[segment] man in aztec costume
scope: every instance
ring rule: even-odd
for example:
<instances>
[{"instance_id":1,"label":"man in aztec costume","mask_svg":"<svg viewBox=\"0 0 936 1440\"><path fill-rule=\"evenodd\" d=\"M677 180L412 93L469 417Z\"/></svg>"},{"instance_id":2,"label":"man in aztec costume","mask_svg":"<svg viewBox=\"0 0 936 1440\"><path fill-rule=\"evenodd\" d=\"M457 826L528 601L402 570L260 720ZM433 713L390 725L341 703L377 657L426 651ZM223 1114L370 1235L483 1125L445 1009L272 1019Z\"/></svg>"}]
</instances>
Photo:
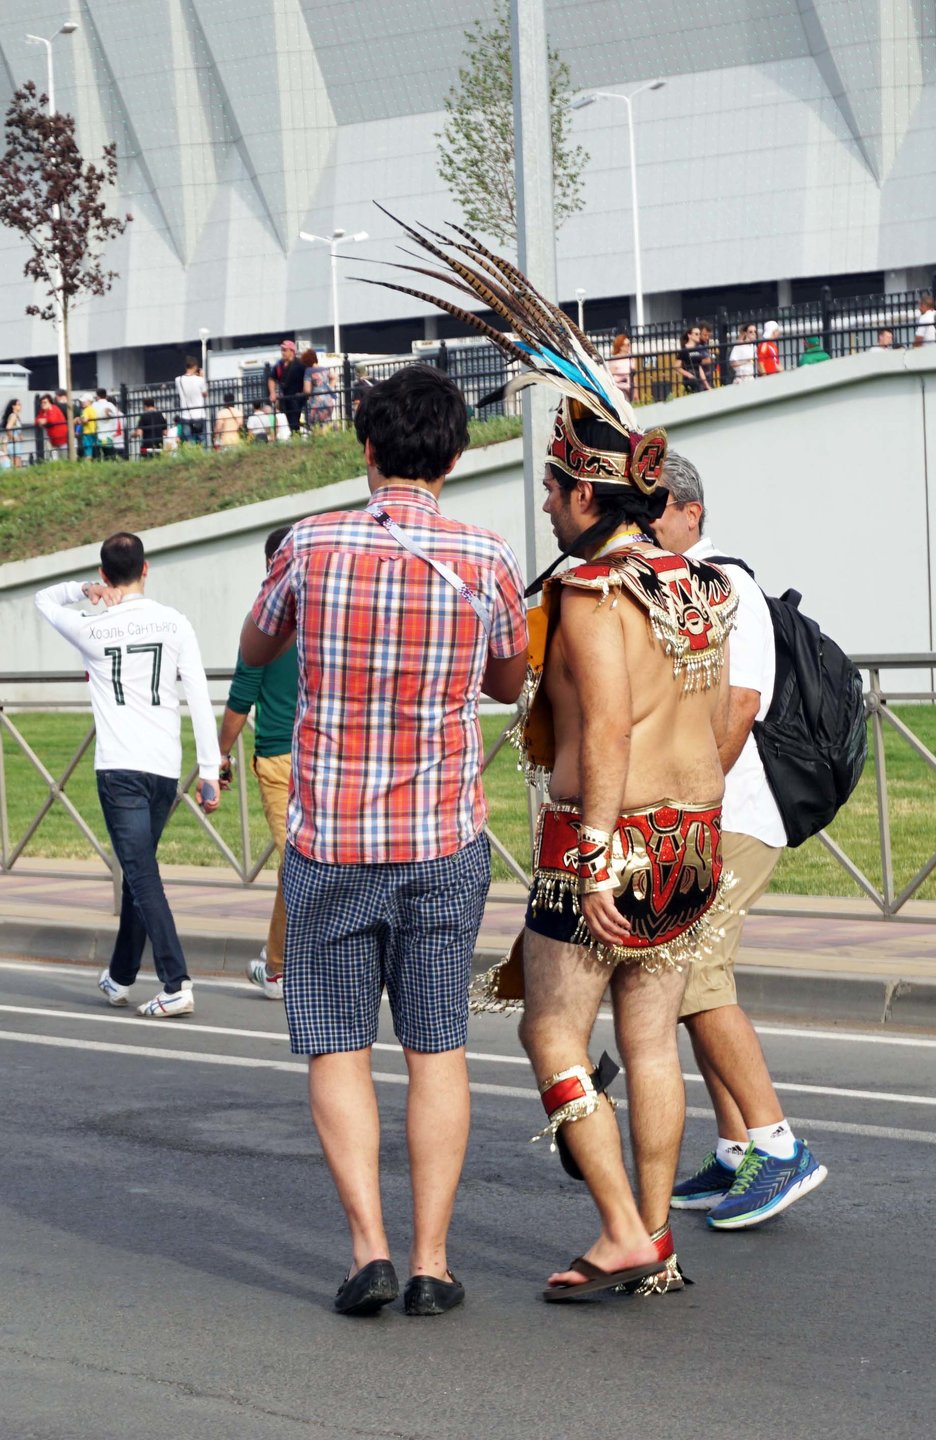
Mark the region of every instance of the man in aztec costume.
<instances>
[{"instance_id":1,"label":"man in aztec costume","mask_svg":"<svg viewBox=\"0 0 936 1440\"><path fill-rule=\"evenodd\" d=\"M540 810L525 930L506 963L485 976L475 1009L525 1005L519 1033L539 1083L551 1136L567 1173L586 1182L600 1214L601 1236L584 1255L550 1277L544 1299L566 1301L611 1288L646 1295L684 1287L667 1218L686 1112L675 1027L688 965L702 952L721 883L720 818L724 779L717 750L727 702L726 651L737 599L722 570L662 551L647 530L670 499L660 482L666 451L664 431L640 432L633 412L591 343L565 314L539 296L520 271L454 226L455 238L405 228L409 237L449 270L409 267L480 298L511 327L506 335L460 307L419 290L391 286L440 306L488 336L523 372L507 389L544 382L562 394L546 459L544 506L563 554L585 562L544 583L542 605L529 615L531 639L526 712L517 729L530 781L549 776L549 800ZM609 988L625 1071L640 1208L631 1193L608 1086L618 1069L606 1053L594 1064L587 1049L600 1004Z\"/></svg>"}]
</instances>

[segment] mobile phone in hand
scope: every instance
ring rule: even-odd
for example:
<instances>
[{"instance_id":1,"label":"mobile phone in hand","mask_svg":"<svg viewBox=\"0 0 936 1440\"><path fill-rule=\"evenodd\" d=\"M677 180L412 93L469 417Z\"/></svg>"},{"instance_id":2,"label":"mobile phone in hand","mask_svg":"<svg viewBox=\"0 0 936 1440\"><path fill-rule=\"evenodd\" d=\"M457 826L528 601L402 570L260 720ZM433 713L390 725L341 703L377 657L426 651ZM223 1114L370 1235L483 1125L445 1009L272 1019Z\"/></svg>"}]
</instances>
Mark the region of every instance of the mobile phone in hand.
<instances>
[{"instance_id":1,"label":"mobile phone in hand","mask_svg":"<svg viewBox=\"0 0 936 1440\"><path fill-rule=\"evenodd\" d=\"M213 784L207 781L202 781L201 786L201 798L200 803L203 809L215 801L217 793Z\"/></svg>"}]
</instances>

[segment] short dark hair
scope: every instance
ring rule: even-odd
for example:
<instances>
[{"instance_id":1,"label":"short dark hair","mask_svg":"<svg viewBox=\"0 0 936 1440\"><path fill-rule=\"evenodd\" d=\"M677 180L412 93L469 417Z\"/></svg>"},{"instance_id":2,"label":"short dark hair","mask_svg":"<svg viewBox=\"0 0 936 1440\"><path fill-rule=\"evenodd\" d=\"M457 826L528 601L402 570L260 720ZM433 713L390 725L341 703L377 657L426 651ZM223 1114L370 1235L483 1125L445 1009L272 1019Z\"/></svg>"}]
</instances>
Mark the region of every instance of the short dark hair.
<instances>
[{"instance_id":1,"label":"short dark hair","mask_svg":"<svg viewBox=\"0 0 936 1440\"><path fill-rule=\"evenodd\" d=\"M185 357L184 364L186 369L199 368L199 362L195 357L188 355Z\"/></svg>"},{"instance_id":2,"label":"short dark hair","mask_svg":"<svg viewBox=\"0 0 936 1440\"><path fill-rule=\"evenodd\" d=\"M222 397L222 403L227 406L231 407L235 405L235 394L232 392L225 392Z\"/></svg>"},{"instance_id":3,"label":"short dark hair","mask_svg":"<svg viewBox=\"0 0 936 1440\"><path fill-rule=\"evenodd\" d=\"M264 549L266 561L270 562L292 528L289 524L275 528L269 533L265 540Z\"/></svg>"},{"instance_id":4,"label":"short dark hair","mask_svg":"<svg viewBox=\"0 0 936 1440\"><path fill-rule=\"evenodd\" d=\"M139 537L128 532L116 532L104 541L101 548L100 559L101 568L110 583L115 586L133 582L141 578L145 559L144 548Z\"/></svg>"},{"instance_id":5,"label":"short dark hair","mask_svg":"<svg viewBox=\"0 0 936 1440\"><path fill-rule=\"evenodd\" d=\"M144 408L155 408L156 401L151 397L144 397L142 403Z\"/></svg>"},{"instance_id":6,"label":"short dark hair","mask_svg":"<svg viewBox=\"0 0 936 1440\"><path fill-rule=\"evenodd\" d=\"M461 452L468 446L467 407L461 392L447 376L424 363L405 366L367 390L355 415L355 431L362 446L370 440L377 468L382 476L433 481L444 475Z\"/></svg>"},{"instance_id":7,"label":"short dark hair","mask_svg":"<svg viewBox=\"0 0 936 1440\"><path fill-rule=\"evenodd\" d=\"M102 387L96 390L96 394L97 398L102 399L107 399L107 390Z\"/></svg>"}]
</instances>

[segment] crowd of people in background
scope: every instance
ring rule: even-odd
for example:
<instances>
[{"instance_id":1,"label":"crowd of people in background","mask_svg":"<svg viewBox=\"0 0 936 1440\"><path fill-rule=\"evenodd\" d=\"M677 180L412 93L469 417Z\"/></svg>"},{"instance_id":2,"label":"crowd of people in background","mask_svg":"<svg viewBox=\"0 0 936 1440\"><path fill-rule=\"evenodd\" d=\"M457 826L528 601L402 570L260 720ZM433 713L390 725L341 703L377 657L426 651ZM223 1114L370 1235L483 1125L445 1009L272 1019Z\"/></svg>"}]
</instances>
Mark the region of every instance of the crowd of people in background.
<instances>
[{"instance_id":1,"label":"crowd of people in background","mask_svg":"<svg viewBox=\"0 0 936 1440\"><path fill-rule=\"evenodd\" d=\"M266 371L265 398L242 402L233 389L224 393L218 409L210 400L207 380L196 357L186 356L184 372L175 378L172 414L166 415L154 398L144 398L136 423L122 412L117 398L103 387L74 400L70 408L65 391L41 395L34 425L43 438L39 447L24 434L34 423L24 419L21 399L7 401L0 422L0 469L28 465L37 449L44 459L59 460L68 456L69 428L73 424L78 459L110 460L130 454L130 440L137 442L139 456L149 459L187 444L222 449L243 445L288 442L295 436L309 437L335 427L344 418L339 370L321 362L311 346L299 352L295 340L282 340L279 360ZM714 337L712 324L702 319L680 333L678 348L671 337L662 336L655 354L645 333L636 355L631 335L623 327L614 336L607 365L616 385L631 403L658 402L775 375L791 367L796 340L786 337L779 319L743 321L730 345ZM909 349L936 344L936 301L929 291L921 293ZM795 361L797 367L811 366L832 359L819 334L805 335ZM351 418L373 382L360 365L350 391ZM869 351L899 350L892 327L882 324Z\"/></svg>"},{"instance_id":2,"label":"crowd of people in background","mask_svg":"<svg viewBox=\"0 0 936 1440\"><path fill-rule=\"evenodd\" d=\"M175 403L168 417L153 397L144 397L136 422L122 413L117 399L103 388L75 399L70 408L64 391L42 395L34 422L42 434L42 458L55 461L68 457L69 424L74 426L76 458L95 460L120 458L129 450L128 440L137 441L140 458L150 459L186 444L223 449L244 444L288 442L296 435L307 437L334 427L340 382L337 369L320 364L316 351L310 347L297 356L295 342L283 341L280 361L269 370L266 398L242 404L233 389L222 394L221 406L213 410L203 369L194 357L186 357L184 372L174 379ZM36 447L25 439L22 400L15 398L7 401L0 424L0 468L18 468L29 461ZM359 366L351 391L352 414L373 382Z\"/></svg>"},{"instance_id":3,"label":"crowd of people in background","mask_svg":"<svg viewBox=\"0 0 936 1440\"><path fill-rule=\"evenodd\" d=\"M743 384L758 378L777 374L790 367L790 356L785 359L781 347L784 331L779 320L769 319L760 326L753 319L742 322L727 354L727 365L719 364L719 346L709 322L701 320L681 332L677 349L660 346L659 352L634 355L631 336L623 328L614 335L608 365L618 387L633 402L663 401L679 395L702 393L728 384ZM931 293L923 292L914 321L911 349L936 343L936 301ZM832 359L819 334L804 336L795 367L809 366ZM877 330L875 343L867 347L871 352L896 349L894 330L886 325ZM645 337L641 347L646 353L651 342Z\"/></svg>"}]
</instances>

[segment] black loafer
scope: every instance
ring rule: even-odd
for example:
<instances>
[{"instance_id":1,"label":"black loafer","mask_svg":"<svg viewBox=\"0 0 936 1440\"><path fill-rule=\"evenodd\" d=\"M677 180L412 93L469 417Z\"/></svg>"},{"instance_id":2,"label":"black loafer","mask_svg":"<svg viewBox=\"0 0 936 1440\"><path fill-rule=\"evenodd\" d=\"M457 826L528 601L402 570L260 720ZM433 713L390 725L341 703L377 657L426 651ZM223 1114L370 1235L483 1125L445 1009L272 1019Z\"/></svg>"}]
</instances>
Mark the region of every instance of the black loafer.
<instances>
[{"instance_id":1,"label":"black loafer","mask_svg":"<svg viewBox=\"0 0 936 1440\"><path fill-rule=\"evenodd\" d=\"M341 1283L334 1301L335 1309L345 1315L363 1316L374 1314L399 1296L399 1283L392 1263L388 1260L374 1260Z\"/></svg>"},{"instance_id":2,"label":"black loafer","mask_svg":"<svg viewBox=\"0 0 936 1440\"><path fill-rule=\"evenodd\" d=\"M426 1275L416 1275L410 1278L404 1292L404 1310L407 1315L420 1316L440 1315L462 1304L465 1298L465 1288L448 1272L451 1277L449 1281Z\"/></svg>"}]
</instances>

